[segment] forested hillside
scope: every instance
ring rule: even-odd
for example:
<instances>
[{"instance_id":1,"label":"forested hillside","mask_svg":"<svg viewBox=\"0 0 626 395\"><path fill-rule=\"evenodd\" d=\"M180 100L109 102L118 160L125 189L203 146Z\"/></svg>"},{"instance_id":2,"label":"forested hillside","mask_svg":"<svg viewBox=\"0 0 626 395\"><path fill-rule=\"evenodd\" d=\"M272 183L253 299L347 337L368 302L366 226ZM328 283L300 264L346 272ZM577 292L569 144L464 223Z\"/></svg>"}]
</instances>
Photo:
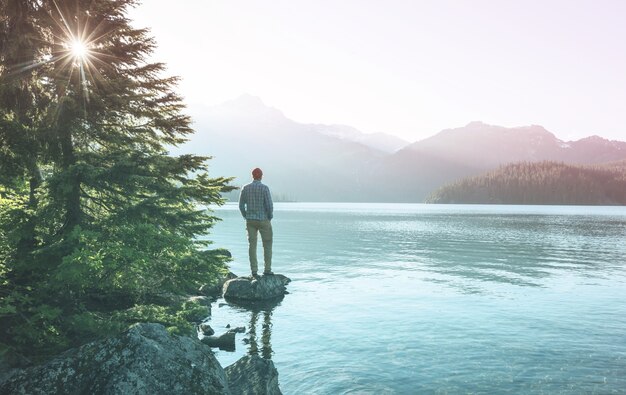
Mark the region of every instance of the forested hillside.
<instances>
[{"instance_id":1,"label":"forested hillside","mask_svg":"<svg viewBox=\"0 0 626 395\"><path fill-rule=\"evenodd\" d=\"M626 205L626 161L621 161L605 165L589 166L577 166L548 161L535 163L523 162L506 165L484 175L463 179L440 188L427 199L428 203L483 203L506 204L553 204L576 205Z\"/></svg>"}]
</instances>

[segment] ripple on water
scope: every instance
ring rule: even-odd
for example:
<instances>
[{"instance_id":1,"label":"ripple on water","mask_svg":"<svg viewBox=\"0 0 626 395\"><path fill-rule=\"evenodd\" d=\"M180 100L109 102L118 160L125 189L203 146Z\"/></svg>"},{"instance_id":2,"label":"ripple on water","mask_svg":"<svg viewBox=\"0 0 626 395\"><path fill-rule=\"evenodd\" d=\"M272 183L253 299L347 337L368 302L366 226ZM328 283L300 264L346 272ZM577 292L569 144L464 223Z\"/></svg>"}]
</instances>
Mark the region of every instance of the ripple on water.
<instances>
[{"instance_id":1,"label":"ripple on water","mask_svg":"<svg viewBox=\"0 0 626 395\"><path fill-rule=\"evenodd\" d=\"M266 316L261 313L255 319L249 310L227 305L213 310L213 327L247 326L248 334L238 335L236 353L217 352L217 356L226 366L250 350L250 327L253 322L259 351L269 343L283 393L305 394L520 393L620 393L626 386L626 341L623 334L626 323L626 208L381 205L276 204L274 270L291 276L290 294ZM210 238L233 253L235 273L247 272L247 242L237 207L226 207L216 213L225 220L217 225Z\"/></svg>"}]
</instances>

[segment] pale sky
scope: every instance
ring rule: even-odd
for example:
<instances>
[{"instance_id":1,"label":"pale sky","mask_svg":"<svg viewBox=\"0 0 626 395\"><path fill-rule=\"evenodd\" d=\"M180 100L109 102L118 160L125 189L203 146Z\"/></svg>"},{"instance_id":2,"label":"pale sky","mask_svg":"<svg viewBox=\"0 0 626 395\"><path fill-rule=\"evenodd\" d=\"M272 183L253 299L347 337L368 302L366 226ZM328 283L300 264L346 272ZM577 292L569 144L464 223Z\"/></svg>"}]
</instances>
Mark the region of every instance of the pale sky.
<instances>
[{"instance_id":1,"label":"pale sky","mask_svg":"<svg viewBox=\"0 0 626 395\"><path fill-rule=\"evenodd\" d=\"M540 124L566 141L595 134L612 139L626 140L626 1L528 0L458 0L384 0L376 1L354 0L145 0L131 15L137 27L149 27L159 44L154 59L168 63L168 73L182 77L180 88L188 103L218 104L246 93L258 96L267 104L283 111L287 117L299 122L347 124L368 133L379 132L394 134L412 142L432 135L445 128L458 127L477 120L508 127Z\"/></svg>"}]
</instances>

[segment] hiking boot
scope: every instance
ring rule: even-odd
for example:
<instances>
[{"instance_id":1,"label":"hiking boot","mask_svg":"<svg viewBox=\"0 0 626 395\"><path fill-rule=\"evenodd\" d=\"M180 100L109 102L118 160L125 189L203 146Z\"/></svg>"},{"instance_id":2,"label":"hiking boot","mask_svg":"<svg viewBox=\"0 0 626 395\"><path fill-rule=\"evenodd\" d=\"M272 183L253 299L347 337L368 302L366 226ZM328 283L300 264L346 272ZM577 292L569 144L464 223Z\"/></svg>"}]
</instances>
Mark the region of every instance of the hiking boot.
<instances>
[{"instance_id":1,"label":"hiking boot","mask_svg":"<svg viewBox=\"0 0 626 395\"><path fill-rule=\"evenodd\" d=\"M264 271L264 273L262 274L267 275L273 275L275 274L271 271Z\"/></svg>"}]
</instances>

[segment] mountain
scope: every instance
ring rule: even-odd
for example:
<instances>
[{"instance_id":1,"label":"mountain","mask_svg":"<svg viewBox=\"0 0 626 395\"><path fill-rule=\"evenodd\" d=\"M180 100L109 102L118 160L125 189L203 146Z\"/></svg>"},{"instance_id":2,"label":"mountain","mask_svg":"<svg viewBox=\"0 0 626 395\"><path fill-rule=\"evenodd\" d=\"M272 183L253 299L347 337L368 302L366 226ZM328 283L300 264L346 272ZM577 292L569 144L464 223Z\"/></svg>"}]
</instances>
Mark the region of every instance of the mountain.
<instances>
[{"instance_id":1,"label":"mountain","mask_svg":"<svg viewBox=\"0 0 626 395\"><path fill-rule=\"evenodd\" d=\"M369 186L361 176L363 168L387 155L385 152L351 140L339 138L320 132L321 125L301 124L288 119L278 110L267 106L258 98L248 94L216 106L190 108L196 131L189 142L172 152L183 153L191 152L214 157L210 164L210 171L215 176L236 176L235 185L243 185L251 180L250 171L255 167L263 168L265 175L264 180L270 185L275 196L281 200L318 201L347 201L362 200L363 190Z\"/></svg>"},{"instance_id":2,"label":"mountain","mask_svg":"<svg viewBox=\"0 0 626 395\"><path fill-rule=\"evenodd\" d=\"M344 140L356 142L387 153L391 153L395 152L409 144L409 142L398 137L383 133L378 133L366 134L350 126L342 125L329 125L317 124L312 126L314 126L317 132Z\"/></svg>"},{"instance_id":3,"label":"mountain","mask_svg":"<svg viewBox=\"0 0 626 395\"><path fill-rule=\"evenodd\" d=\"M576 141L564 142L541 126L535 125L522 127L508 128L486 124L481 122L472 122L464 127L444 130L434 136L409 145L405 149L414 153L425 153L456 162L484 168L494 167L506 163L524 161L530 162L547 160L562 161L569 163L600 163L622 159L626 156L626 142L610 141L597 136L593 136Z\"/></svg>"},{"instance_id":4,"label":"mountain","mask_svg":"<svg viewBox=\"0 0 626 395\"><path fill-rule=\"evenodd\" d=\"M349 126L299 123L289 119L279 110L265 105L258 97L245 95L216 106L190 107L196 132L188 143L171 151L175 154L192 153L215 157L209 162L211 174L215 176L236 176L235 185L242 185L250 181L251 168L260 167L265 171L264 180L271 186L277 200L379 202L422 202L434 191L446 184L470 176L476 176L512 162L556 161L571 164L592 164L626 160L626 142L611 141L595 136L575 141L562 141L542 127L537 125L509 128L473 122L463 127L444 130L428 138L397 149L404 142L383 134L365 134Z\"/></svg>"},{"instance_id":5,"label":"mountain","mask_svg":"<svg viewBox=\"0 0 626 395\"><path fill-rule=\"evenodd\" d=\"M480 122L472 122L464 127L444 130L433 136L409 145L383 160L376 170L375 177L378 183L385 186L384 190L387 194L383 194L378 198L396 201L421 201L434 190L445 184L464 177L480 174L508 163L517 162L557 161L572 164L593 164L626 159L626 142L608 140L595 136L575 141L564 142L541 126L536 125L512 128L490 125ZM396 181L397 185L389 185L384 182L389 179L391 174Z\"/></svg>"},{"instance_id":6,"label":"mountain","mask_svg":"<svg viewBox=\"0 0 626 395\"><path fill-rule=\"evenodd\" d=\"M618 164L595 166L568 165L555 162L522 162L504 166L481 176L466 178L447 185L437 190L426 201L430 203L467 203L523 204L553 204L562 205L566 204L585 205L626 205L626 168Z\"/></svg>"}]
</instances>

